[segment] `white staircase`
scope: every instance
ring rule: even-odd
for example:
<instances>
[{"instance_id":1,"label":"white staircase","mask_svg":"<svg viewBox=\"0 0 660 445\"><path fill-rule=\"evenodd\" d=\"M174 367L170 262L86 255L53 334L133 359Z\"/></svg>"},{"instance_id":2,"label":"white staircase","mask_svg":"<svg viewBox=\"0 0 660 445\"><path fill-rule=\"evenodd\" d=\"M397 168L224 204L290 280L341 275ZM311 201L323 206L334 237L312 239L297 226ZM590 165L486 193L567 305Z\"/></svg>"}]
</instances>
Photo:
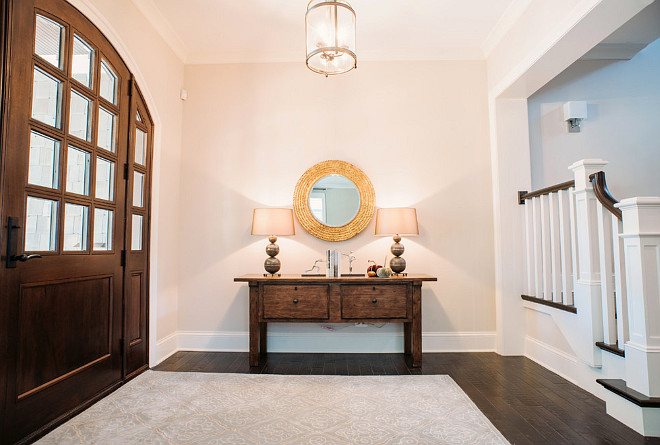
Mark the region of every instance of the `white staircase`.
<instances>
[{"instance_id":1,"label":"white staircase","mask_svg":"<svg viewBox=\"0 0 660 445\"><path fill-rule=\"evenodd\" d=\"M660 436L660 197L638 197L617 201L609 194L602 169L608 163L599 159L585 159L570 165L574 180L533 192L519 192L526 229L524 235L526 280L523 298L527 307L544 306L564 335L579 360L593 370L589 375L607 390L596 394L606 399L607 413L646 436ZM603 360L603 354L616 354L616 360ZM615 374L618 378L602 379L596 377ZM596 393L591 384L585 388ZM624 366L617 360L625 360Z\"/></svg>"}]
</instances>

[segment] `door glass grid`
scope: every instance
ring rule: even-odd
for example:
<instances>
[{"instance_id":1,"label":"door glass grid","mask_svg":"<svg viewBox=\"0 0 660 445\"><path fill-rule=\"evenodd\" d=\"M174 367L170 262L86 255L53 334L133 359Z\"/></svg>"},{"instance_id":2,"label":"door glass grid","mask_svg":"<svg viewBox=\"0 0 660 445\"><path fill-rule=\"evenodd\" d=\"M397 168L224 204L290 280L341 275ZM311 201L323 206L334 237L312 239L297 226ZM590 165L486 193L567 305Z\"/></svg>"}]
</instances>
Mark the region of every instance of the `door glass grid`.
<instances>
[{"instance_id":1,"label":"door glass grid","mask_svg":"<svg viewBox=\"0 0 660 445\"><path fill-rule=\"evenodd\" d=\"M91 154L88 152L69 145L67 155L66 191L68 192L86 196L89 195L89 184L90 170Z\"/></svg>"},{"instance_id":2,"label":"door glass grid","mask_svg":"<svg viewBox=\"0 0 660 445\"><path fill-rule=\"evenodd\" d=\"M57 201L32 196L28 196L26 205L25 226L25 251L57 251L58 204Z\"/></svg>"},{"instance_id":3,"label":"door glass grid","mask_svg":"<svg viewBox=\"0 0 660 445\"><path fill-rule=\"evenodd\" d=\"M94 242L93 249L96 251L112 251L113 227L113 216L114 212L111 210L99 208L95 208L94 215Z\"/></svg>"},{"instance_id":4,"label":"door glass grid","mask_svg":"<svg viewBox=\"0 0 660 445\"><path fill-rule=\"evenodd\" d=\"M28 183L39 186L55 189L59 189L59 170L60 142L57 140L35 131L31 131L30 146L28 166Z\"/></svg>"},{"instance_id":5,"label":"door glass grid","mask_svg":"<svg viewBox=\"0 0 660 445\"><path fill-rule=\"evenodd\" d=\"M65 203L64 228L64 240L63 251L83 251L87 250L87 234L89 207L70 203Z\"/></svg>"},{"instance_id":6,"label":"door glass grid","mask_svg":"<svg viewBox=\"0 0 660 445\"><path fill-rule=\"evenodd\" d=\"M133 200L133 206L138 207L143 207L144 186L144 182L145 176L144 174L137 171L135 171L134 174Z\"/></svg>"},{"instance_id":7,"label":"door glass grid","mask_svg":"<svg viewBox=\"0 0 660 445\"><path fill-rule=\"evenodd\" d=\"M32 118L65 133L45 131L31 121L31 128L27 177L28 195L26 205L25 251L38 251L95 252L112 251L114 247L115 189L119 124L119 77L112 67L86 39L76 32L65 36L67 27L36 13L37 25L34 52L45 61L35 59L31 113ZM141 215L136 221L136 229L139 233L135 245L141 250L144 219ZM54 191L61 196L65 193L75 193L75 202L65 202L60 198L47 199ZM89 146L81 141L72 143L68 134L95 145ZM100 106L99 98L103 98L113 105ZM45 63L55 66L64 73L59 74ZM97 199L103 201L103 208L95 205ZM50 193L44 190L28 186L36 186L51 189ZM144 194L144 178L139 185Z\"/></svg>"},{"instance_id":8,"label":"door glass grid","mask_svg":"<svg viewBox=\"0 0 660 445\"><path fill-rule=\"evenodd\" d=\"M69 123L69 133L74 136L87 141L91 141L91 130L90 119L92 107L92 100L72 89L71 92L70 106Z\"/></svg>"},{"instance_id":9,"label":"door glass grid","mask_svg":"<svg viewBox=\"0 0 660 445\"><path fill-rule=\"evenodd\" d=\"M116 116L102 107L99 107L98 128L98 146L103 149L115 153L115 126Z\"/></svg>"},{"instance_id":10,"label":"door glass grid","mask_svg":"<svg viewBox=\"0 0 660 445\"><path fill-rule=\"evenodd\" d=\"M131 250L142 250L142 245L143 223L143 216L138 214L132 214L132 231L131 246Z\"/></svg>"},{"instance_id":11,"label":"door glass grid","mask_svg":"<svg viewBox=\"0 0 660 445\"><path fill-rule=\"evenodd\" d=\"M117 76L106 61L102 59L101 66L100 95L102 97L108 101L116 105L117 103L116 97L117 95Z\"/></svg>"},{"instance_id":12,"label":"door glass grid","mask_svg":"<svg viewBox=\"0 0 660 445\"><path fill-rule=\"evenodd\" d=\"M145 166L146 162L147 134L139 128L136 131L135 156L135 162L140 165Z\"/></svg>"},{"instance_id":13,"label":"door glass grid","mask_svg":"<svg viewBox=\"0 0 660 445\"><path fill-rule=\"evenodd\" d=\"M63 61L65 29L62 25L52 20L41 15L37 14L36 17L35 42L35 46L34 50L36 54L57 68L61 69L63 65Z\"/></svg>"},{"instance_id":14,"label":"door glass grid","mask_svg":"<svg viewBox=\"0 0 660 445\"><path fill-rule=\"evenodd\" d=\"M32 118L42 122L52 127L61 128L62 89L62 82L39 68L35 66L33 76Z\"/></svg>"},{"instance_id":15,"label":"door glass grid","mask_svg":"<svg viewBox=\"0 0 660 445\"><path fill-rule=\"evenodd\" d=\"M71 72L73 78L85 86L91 89L93 80L94 52L93 48L80 37L76 34L74 34L73 49L73 55L71 65Z\"/></svg>"},{"instance_id":16,"label":"door glass grid","mask_svg":"<svg viewBox=\"0 0 660 445\"><path fill-rule=\"evenodd\" d=\"M95 196L97 199L101 199L111 201L114 199L114 187L115 163L102 157L97 157L96 166L96 189Z\"/></svg>"}]
</instances>

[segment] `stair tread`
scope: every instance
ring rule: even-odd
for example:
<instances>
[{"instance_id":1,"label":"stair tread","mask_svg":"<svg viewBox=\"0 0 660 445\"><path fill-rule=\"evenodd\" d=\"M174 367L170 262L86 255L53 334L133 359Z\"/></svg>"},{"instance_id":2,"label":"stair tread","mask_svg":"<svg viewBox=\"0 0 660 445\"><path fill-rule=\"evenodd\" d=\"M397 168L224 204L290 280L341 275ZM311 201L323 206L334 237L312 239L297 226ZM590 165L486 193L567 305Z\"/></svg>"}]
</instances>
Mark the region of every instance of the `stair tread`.
<instances>
[{"instance_id":1,"label":"stair tread","mask_svg":"<svg viewBox=\"0 0 660 445\"><path fill-rule=\"evenodd\" d=\"M624 350L619 348L617 343L613 344L609 344L602 342L596 342L595 345L601 349L620 356L625 358L625 352Z\"/></svg>"},{"instance_id":2,"label":"stair tread","mask_svg":"<svg viewBox=\"0 0 660 445\"><path fill-rule=\"evenodd\" d=\"M625 380L619 379L597 379L596 381L607 389L641 407L645 407L660 408L660 397L650 397L632 389L627 386Z\"/></svg>"}]
</instances>

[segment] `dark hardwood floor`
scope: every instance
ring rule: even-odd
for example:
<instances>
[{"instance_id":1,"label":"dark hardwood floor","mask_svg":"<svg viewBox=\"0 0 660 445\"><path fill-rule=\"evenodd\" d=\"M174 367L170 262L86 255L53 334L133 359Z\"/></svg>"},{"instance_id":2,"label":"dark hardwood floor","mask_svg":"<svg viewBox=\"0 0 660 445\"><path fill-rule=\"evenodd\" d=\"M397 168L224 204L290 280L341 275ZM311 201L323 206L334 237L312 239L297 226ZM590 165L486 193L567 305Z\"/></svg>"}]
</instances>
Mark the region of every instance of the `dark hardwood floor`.
<instances>
[{"instance_id":1,"label":"dark hardwood floor","mask_svg":"<svg viewBox=\"0 0 660 445\"><path fill-rule=\"evenodd\" d=\"M505 357L492 353L424 353L422 368L412 368L408 358L400 354L315 354L269 353L259 367L248 367L248 353L178 352L153 369L160 371L183 371L231 373L358 375L401 375L446 374L452 377L479 408L512 444L660 444L660 438L645 438L606 414L604 402L525 357Z\"/></svg>"}]
</instances>

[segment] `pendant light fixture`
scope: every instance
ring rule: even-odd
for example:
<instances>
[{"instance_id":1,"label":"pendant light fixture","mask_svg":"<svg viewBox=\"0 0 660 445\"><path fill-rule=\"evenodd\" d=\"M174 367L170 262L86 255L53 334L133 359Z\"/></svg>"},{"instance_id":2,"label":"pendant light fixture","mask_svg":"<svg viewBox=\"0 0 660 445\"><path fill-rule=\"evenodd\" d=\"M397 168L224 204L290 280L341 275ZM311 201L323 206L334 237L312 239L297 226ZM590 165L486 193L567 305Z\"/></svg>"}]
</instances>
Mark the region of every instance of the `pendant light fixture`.
<instances>
[{"instance_id":1,"label":"pendant light fixture","mask_svg":"<svg viewBox=\"0 0 660 445\"><path fill-rule=\"evenodd\" d=\"M357 67L357 59L355 51L355 27L356 17L355 12L347 2L342 0L311 0L308 5L306 15L306 47L307 51L306 64L309 69L325 76L345 73Z\"/></svg>"}]
</instances>

